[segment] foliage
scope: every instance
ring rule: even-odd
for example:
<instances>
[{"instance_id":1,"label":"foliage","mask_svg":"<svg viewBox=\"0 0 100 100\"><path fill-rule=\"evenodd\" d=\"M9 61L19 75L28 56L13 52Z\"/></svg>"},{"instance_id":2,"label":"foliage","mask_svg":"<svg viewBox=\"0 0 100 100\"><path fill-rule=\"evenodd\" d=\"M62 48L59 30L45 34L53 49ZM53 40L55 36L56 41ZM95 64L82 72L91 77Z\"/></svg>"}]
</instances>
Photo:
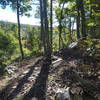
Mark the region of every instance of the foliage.
<instances>
[{"instance_id":1,"label":"foliage","mask_svg":"<svg viewBox=\"0 0 100 100\"><path fill-rule=\"evenodd\" d=\"M87 40L83 40L79 41L79 45L78 43L80 50L84 52L84 56L91 56L97 60L99 60L100 54L100 40L98 39L94 39L88 38Z\"/></svg>"},{"instance_id":2,"label":"foliage","mask_svg":"<svg viewBox=\"0 0 100 100\"><path fill-rule=\"evenodd\" d=\"M27 48L23 48L23 50L26 56L29 56L31 53L31 51Z\"/></svg>"},{"instance_id":3,"label":"foliage","mask_svg":"<svg viewBox=\"0 0 100 100\"><path fill-rule=\"evenodd\" d=\"M22 15L24 15L29 17L30 15L29 11L32 10L31 4L31 0L22 0L18 1L21 3L19 3L20 9L20 15L24 16ZM7 8L5 7L9 5L12 9L14 11L16 11L17 7L17 3L16 0L3 0L5 1L1 0L0 3L2 8Z\"/></svg>"},{"instance_id":4,"label":"foliage","mask_svg":"<svg viewBox=\"0 0 100 100\"><path fill-rule=\"evenodd\" d=\"M0 30L0 72L3 72L5 67L5 66L4 62L11 57L11 56L14 52L17 46L17 41L15 37L11 34L4 34L4 31L2 30Z\"/></svg>"}]
</instances>

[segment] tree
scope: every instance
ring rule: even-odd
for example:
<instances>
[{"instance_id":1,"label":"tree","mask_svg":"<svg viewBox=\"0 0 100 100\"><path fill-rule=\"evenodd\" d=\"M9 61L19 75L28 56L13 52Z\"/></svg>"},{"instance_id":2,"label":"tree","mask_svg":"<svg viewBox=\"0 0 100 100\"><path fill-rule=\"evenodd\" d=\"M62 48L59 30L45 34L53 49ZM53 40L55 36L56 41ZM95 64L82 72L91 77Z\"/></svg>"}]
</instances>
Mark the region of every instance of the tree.
<instances>
[{"instance_id":1,"label":"tree","mask_svg":"<svg viewBox=\"0 0 100 100\"><path fill-rule=\"evenodd\" d=\"M59 39L59 44L58 42L59 46L59 50L60 50L64 43L63 44L62 33L63 25L62 24L64 17L64 13L63 15L64 11L64 6L66 2L64 1L58 1L59 7L55 8L56 17L58 21L59 26L58 24L59 35L58 33L59 37L58 35Z\"/></svg>"},{"instance_id":2,"label":"tree","mask_svg":"<svg viewBox=\"0 0 100 100\"><path fill-rule=\"evenodd\" d=\"M77 12L77 19L76 17L77 21L76 19L77 27L77 38L79 39L81 37L80 34L80 9L79 11L80 7L79 4L80 6L79 0L76 0L76 4Z\"/></svg>"},{"instance_id":3,"label":"tree","mask_svg":"<svg viewBox=\"0 0 100 100\"><path fill-rule=\"evenodd\" d=\"M62 35L61 37L62 31L62 25L63 13L65 2L64 0L60 5L61 9L59 22L59 51L61 48L61 42L63 45L62 41L63 43L62 39ZM62 3L62 8L61 6Z\"/></svg>"},{"instance_id":4,"label":"tree","mask_svg":"<svg viewBox=\"0 0 100 100\"><path fill-rule=\"evenodd\" d=\"M50 34L51 44L51 48L52 50L52 45L53 39L52 41L53 35L53 0L50 0Z\"/></svg>"},{"instance_id":5,"label":"tree","mask_svg":"<svg viewBox=\"0 0 100 100\"><path fill-rule=\"evenodd\" d=\"M18 28L18 34L19 46L21 54L22 60L24 58L24 54L21 41L21 38L20 27L21 29L20 24L20 18L19 17L20 13L19 15L20 9L20 5L18 0L17 1L17 16Z\"/></svg>"},{"instance_id":6,"label":"tree","mask_svg":"<svg viewBox=\"0 0 100 100\"><path fill-rule=\"evenodd\" d=\"M32 8L29 3L31 1L29 0L3 0L5 1L2 0L0 3L4 9L8 4L12 9L13 10L17 12L17 16L18 30L18 37L19 43L19 47L21 54L22 60L24 58L24 54L22 45L21 40L21 34L20 29L21 31L20 19L20 15L24 15L29 16L31 15L27 12L30 10L32 10Z\"/></svg>"},{"instance_id":7,"label":"tree","mask_svg":"<svg viewBox=\"0 0 100 100\"><path fill-rule=\"evenodd\" d=\"M79 3L80 5L81 17L81 21L82 27L81 32L83 37L84 37L88 36L86 34L86 20L85 15L84 4L83 0L78 1L81 3Z\"/></svg>"},{"instance_id":8,"label":"tree","mask_svg":"<svg viewBox=\"0 0 100 100\"><path fill-rule=\"evenodd\" d=\"M45 54L44 54L46 58L48 58L50 61L51 57L51 43L49 30L48 21L47 8L47 0L40 0L40 10L41 24L41 34L43 43L44 49Z\"/></svg>"}]
</instances>

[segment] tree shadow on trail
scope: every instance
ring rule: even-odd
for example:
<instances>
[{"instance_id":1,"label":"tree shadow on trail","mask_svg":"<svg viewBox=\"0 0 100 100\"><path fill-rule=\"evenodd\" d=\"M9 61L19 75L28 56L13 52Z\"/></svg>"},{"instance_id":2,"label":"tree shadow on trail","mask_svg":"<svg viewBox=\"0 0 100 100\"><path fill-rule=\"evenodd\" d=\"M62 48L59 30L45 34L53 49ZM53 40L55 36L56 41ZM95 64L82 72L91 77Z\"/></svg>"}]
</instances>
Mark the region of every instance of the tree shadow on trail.
<instances>
[{"instance_id":1,"label":"tree shadow on trail","mask_svg":"<svg viewBox=\"0 0 100 100\"><path fill-rule=\"evenodd\" d=\"M35 100L35 99L33 99L35 96L36 99L36 100L44 100L46 99L46 86L49 72L50 67L49 64L50 63L44 62L42 66L41 71L38 76L36 80L35 84L33 84L33 86L28 93L24 96L23 100L31 100Z\"/></svg>"},{"instance_id":2,"label":"tree shadow on trail","mask_svg":"<svg viewBox=\"0 0 100 100\"><path fill-rule=\"evenodd\" d=\"M12 86L13 86L14 82L12 82L5 87L2 91L0 91L0 100L13 100L21 90L26 82L27 83L28 82L28 78L31 76L34 70L35 66L39 63L40 60L38 60L34 63L34 65L30 68L29 72L17 82L19 82L15 89L13 90L12 91L10 89L12 89ZM11 92L10 91L11 91Z\"/></svg>"}]
</instances>

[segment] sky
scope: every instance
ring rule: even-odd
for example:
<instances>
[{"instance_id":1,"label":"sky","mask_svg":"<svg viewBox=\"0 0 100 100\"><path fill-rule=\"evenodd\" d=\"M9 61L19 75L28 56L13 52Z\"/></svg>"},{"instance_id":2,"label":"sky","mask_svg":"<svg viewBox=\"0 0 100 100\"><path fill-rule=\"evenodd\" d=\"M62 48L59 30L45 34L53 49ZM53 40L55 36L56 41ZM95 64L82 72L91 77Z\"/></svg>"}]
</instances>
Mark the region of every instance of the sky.
<instances>
[{"instance_id":1,"label":"sky","mask_svg":"<svg viewBox=\"0 0 100 100\"><path fill-rule=\"evenodd\" d=\"M9 8L11 7L8 7L5 9L0 8L0 20L4 21L17 23L17 19L16 12L14 12ZM23 16L21 18L20 16L20 20L21 24L25 24L36 25L40 25L40 20L34 17L35 12L36 8L36 6L33 6L34 10L35 11L31 11L32 16L30 17Z\"/></svg>"},{"instance_id":2,"label":"sky","mask_svg":"<svg viewBox=\"0 0 100 100\"><path fill-rule=\"evenodd\" d=\"M17 23L17 17L16 12L13 12L10 7L6 7L6 9L2 9L0 6L0 19L1 21L5 21L10 22ZM38 6L34 5L32 6L33 10L31 11L31 15L33 16L29 17L23 16L21 17L20 15L20 23L23 24L36 25L40 25L40 19L35 18L34 16L36 12L34 11L36 11L36 7ZM58 26L58 23L56 22L57 20L54 20L53 26ZM76 28L76 25L74 25L74 28ZM55 17L53 18L55 19Z\"/></svg>"}]
</instances>

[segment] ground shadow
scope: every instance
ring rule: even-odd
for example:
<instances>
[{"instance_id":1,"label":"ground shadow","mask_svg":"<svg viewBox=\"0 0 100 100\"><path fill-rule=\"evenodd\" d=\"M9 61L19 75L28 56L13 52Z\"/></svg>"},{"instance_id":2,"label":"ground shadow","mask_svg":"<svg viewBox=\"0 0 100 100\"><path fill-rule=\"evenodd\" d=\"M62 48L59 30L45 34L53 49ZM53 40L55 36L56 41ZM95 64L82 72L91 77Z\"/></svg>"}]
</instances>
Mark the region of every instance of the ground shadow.
<instances>
[{"instance_id":1,"label":"ground shadow","mask_svg":"<svg viewBox=\"0 0 100 100\"><path fill-rule=\"evenodd\" d=\"M14 85L17 80L15 79L12 80L11 80L7 83L9 83L4 89L0 91L0 100L5 100L5 97L6 99L9 94L10 89L11 91L11 87L13 87L13 83ZM10 83L10 81L11 81L11 82Z\"/></svg>"},{"instance_id":2,"label":"ground shadow","mask_svg":"<svg viewBox=\"0 0 100 100\"><path fill-rule=\"evenodd\" d=\"M30 68L29 72L23 77L19 81L18 85L16 86L16 88L13 90L12 91L10 90L14 83L14 82L12 82L9 84L0 92L0 100L13 100L21 90L26 82L27 83L28 82L28 77L30 77L33 72L36 65L39 63L40 60L38 60L34 63L34 65ZM10 92L9 94L8 92ZM7 92L7 91L9 91ZM11 92L10 91L11 91Z\"/></svg>"},{"instance_id":3,"label":"ground shadow","mask_svg":"<svg viewBox=\"0 0 100 100\"><path fill-rule=\"evenodd\" d=\"M45 100L46 98L46 85L48 77L50 66L50 64L49 63L44 61L43 65L42 66L41 71L38 76L36 80L35 84L33 84L33 86L28 93L24 96L23 100L30 100L34 97L38 99L36 100ZM34 99L33 98L33 100L34 100Z\"/></svg>"}]
</instances>

